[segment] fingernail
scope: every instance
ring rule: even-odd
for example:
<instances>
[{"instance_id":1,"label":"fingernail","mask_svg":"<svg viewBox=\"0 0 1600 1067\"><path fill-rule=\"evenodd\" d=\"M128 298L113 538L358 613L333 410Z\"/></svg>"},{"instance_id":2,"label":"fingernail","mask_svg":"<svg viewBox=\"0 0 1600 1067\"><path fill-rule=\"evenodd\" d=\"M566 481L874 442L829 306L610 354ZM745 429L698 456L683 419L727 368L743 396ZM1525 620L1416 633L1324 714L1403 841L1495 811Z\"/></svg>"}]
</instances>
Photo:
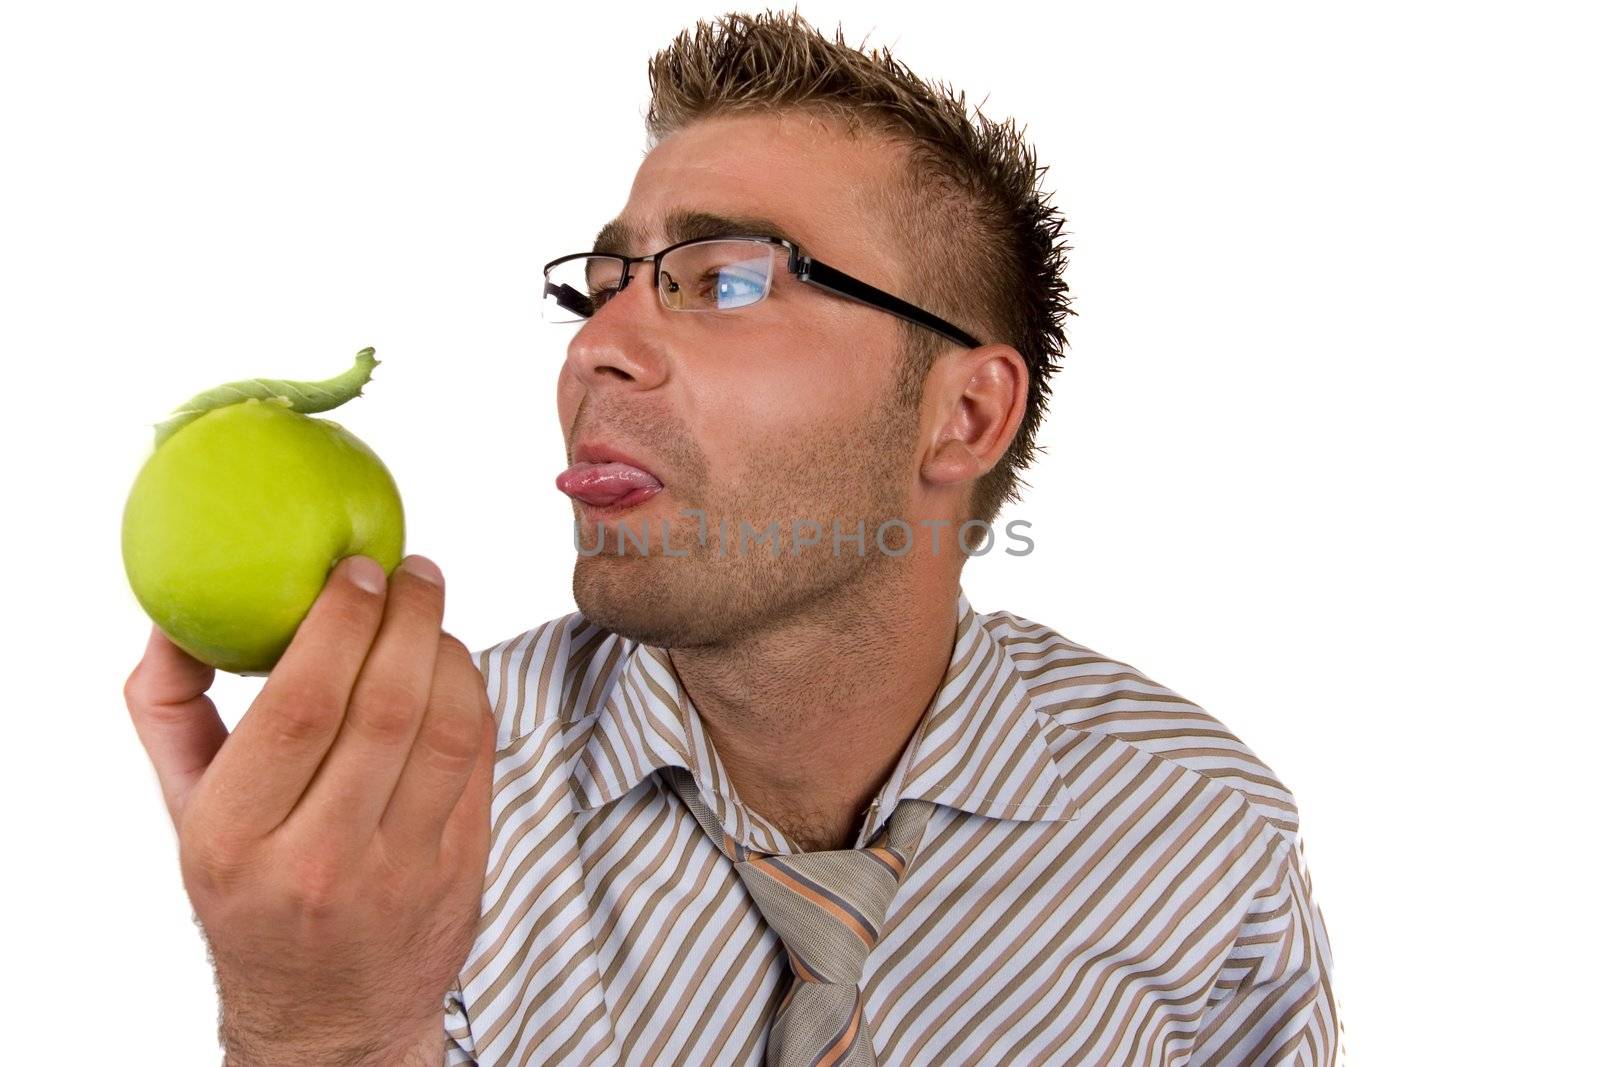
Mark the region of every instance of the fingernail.
<instances>
[{"instance_id":1,"label":"fingernail","mask_svg":"<svg viewBox=\"0 0 1600 1067\"><path fill-rule=\"evenodd\" d=\"M370 593L380 593L386 588L387 578L382 565L368 556L358 555L347 558L346 571L351 581L359 587Z\"/></svg>"},{"instance_id":2,"label":"fingernail","mask_svg":"<svg viewBox=\"0 0 1600 1067\"><path fill-rule=\"evenodd\" d=\"M431 583L443 586L443 577L439 567L425 556L417 555L409 555L402 561L401 567L410 573Z\"/></svg>"}]
</instances>

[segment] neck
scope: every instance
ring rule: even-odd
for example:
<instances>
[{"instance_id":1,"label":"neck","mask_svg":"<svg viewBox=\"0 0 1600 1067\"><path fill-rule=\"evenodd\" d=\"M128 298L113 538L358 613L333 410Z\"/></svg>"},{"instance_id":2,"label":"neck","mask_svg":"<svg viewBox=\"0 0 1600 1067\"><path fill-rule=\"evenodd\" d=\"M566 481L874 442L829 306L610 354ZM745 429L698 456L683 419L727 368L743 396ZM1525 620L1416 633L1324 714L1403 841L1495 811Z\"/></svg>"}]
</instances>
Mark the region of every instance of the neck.
<instances>
[{"instance_id":1,"label":"neck","mask_svg":"<svg viewBox=\"0 0 1600 1067\"><path fill-rule=\"evenodd\" d=\"M871 802L887 780L940 687L954 647L958 580L929 581L914 568L870 568L862 580L734 643L669 650L671 661L742 801L779 827L803 851L852 848Z\"/></svg>"}]
</instances>

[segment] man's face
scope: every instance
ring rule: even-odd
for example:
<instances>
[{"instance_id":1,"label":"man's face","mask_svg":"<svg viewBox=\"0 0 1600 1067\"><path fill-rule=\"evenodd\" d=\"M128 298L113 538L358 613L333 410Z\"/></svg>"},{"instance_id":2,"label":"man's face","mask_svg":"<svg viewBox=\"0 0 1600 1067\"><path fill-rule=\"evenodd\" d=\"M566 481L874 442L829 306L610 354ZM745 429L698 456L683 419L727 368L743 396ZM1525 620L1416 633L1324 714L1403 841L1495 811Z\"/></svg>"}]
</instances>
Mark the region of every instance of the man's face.
<instances>
[{"instance_id":1,"label":"man's face","mask_svg":"<svg viewBox=\"0 0 1600 1067\"><path fill-rule=\"evenodd\" d=\"M650 264L635 265L631 281L576 332L558 381L558 410L569 453L579 441L604 442L638 459L665 487L643 503L603 517L574 499L581 547L574 574L574 600L587 618L624 636L663 647L699 646L748 635L818 600L850 595L869 569L905 563L879 551L873 533L890 516L915 521L919 413L892 400L899 361L897 318L802 283L787 271L781 248L770 294L756 305L728 311L678 312L661 305ZM855 141L807 117L736 116L698 122L660 143L641 163L621 218L641 234L642 246L623 250L638 256L673 244L661 227L667 213L681 209L772 219L807 253L887 291L901 293L913 264L902 262L865 196L897 174L900 156L871 140ZM821 544L794 549L794 521L809 519L821 527ZM648 555L630 541L618 555L618 526L625 522L636 538L649 529ZM834 520L844 535L866 530L865 556L852 539L834 546ZM778 553L754 538L776 521Z\"/></svg>"}]
</instances>

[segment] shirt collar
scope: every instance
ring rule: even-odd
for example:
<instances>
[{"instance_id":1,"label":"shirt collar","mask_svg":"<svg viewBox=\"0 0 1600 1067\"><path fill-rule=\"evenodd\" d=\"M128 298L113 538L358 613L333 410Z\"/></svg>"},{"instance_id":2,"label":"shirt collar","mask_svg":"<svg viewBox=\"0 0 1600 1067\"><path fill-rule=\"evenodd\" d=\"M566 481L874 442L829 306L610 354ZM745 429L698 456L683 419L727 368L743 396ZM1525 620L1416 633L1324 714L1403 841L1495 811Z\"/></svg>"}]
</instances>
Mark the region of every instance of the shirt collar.
<instances>
[{"instance_id":1,"label":"shirt collar","mask_svg":"<svg viewBox=\"0 0 1600 1067\"><path fill-rule=\"evenodd\" d=\"M939 690L878 796L862 836L869 840L902 799L921 799L990 818L1031 821L1069 820L1077 805L1045 740L1045 717L1033 699L1025 670L991 630L1005 622L996 615L978 615L960 590L955 646ZM664 766L686 768L726 828L746 846L764 851L780 851L781 831L741 803L665 651L598 630L606 640L617 642L623 661L599 710L584 720L567 724L570 731L590 731L572 770L575 809L587 811L617 800ZM613 655L597 655L589 661L614 661Z\"/></svg>"}]
</instances>

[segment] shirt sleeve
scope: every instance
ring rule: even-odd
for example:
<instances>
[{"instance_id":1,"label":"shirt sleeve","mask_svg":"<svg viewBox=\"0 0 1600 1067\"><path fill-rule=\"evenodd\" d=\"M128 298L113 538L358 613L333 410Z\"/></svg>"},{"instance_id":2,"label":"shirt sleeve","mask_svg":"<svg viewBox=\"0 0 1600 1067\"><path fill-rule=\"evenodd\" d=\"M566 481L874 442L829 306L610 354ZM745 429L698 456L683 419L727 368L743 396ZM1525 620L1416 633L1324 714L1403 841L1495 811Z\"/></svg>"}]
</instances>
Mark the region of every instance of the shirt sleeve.
<instances>
[{"instance_id":1,"label":"shirt sleeve","mask_svg":"<svg viewBox=\"0 0 1600 1067\"><path fill-rule=\"evenodd\" d=\"M1332 955L1321 911L1311 895L1311 883L1302 839L1297 833L1281 836L1266 885L1254 896L1203 1012L1189 1064L1193 1067L1240 1067L1266 1063L1313 1067L1339 1067L1343 1052L1343 1020L1331 984Z\"/></svg>"},{"instance_id":2,"label":"shirt sleeve","mask_svg":"<svg viewBox=\"0 0 1600 1067\"><path fill-rule=\"evenodd\" d=\"M458 981L453 983L444 998L445 1067L478 1067L475 1046Z\"/></svg>"}]
</instances>

